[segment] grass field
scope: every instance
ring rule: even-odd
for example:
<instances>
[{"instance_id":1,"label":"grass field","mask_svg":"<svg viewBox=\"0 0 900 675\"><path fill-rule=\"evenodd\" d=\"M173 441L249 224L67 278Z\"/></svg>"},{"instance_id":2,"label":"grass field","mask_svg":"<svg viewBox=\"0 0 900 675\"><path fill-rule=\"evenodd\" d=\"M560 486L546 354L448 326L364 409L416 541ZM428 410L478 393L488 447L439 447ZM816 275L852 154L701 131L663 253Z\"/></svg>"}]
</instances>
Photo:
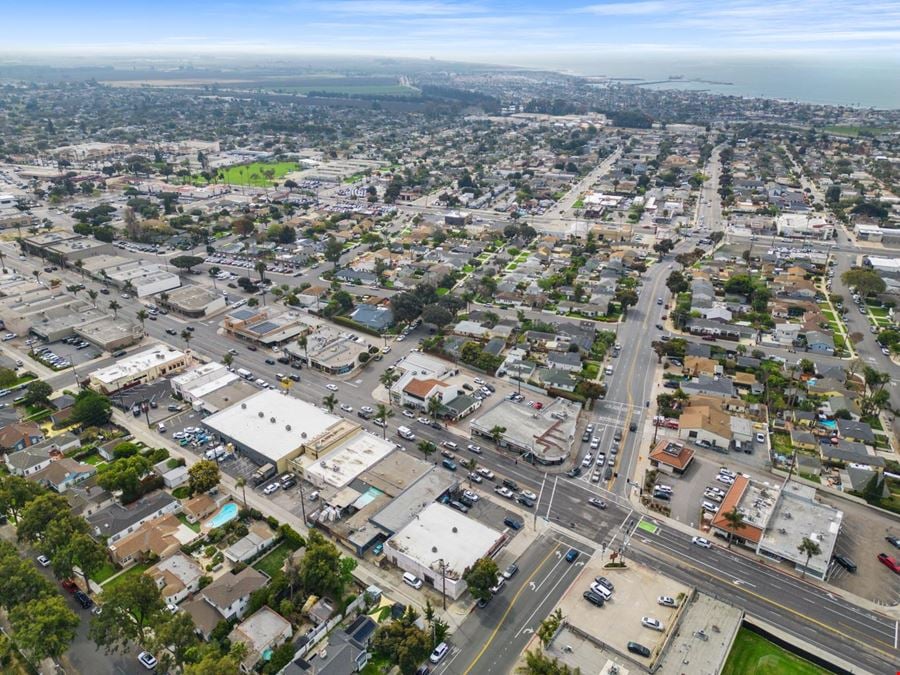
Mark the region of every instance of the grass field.
<instances>
[{"instance_id":1,"label":"grass field","mask_svg":"<svg viewBox=\"0 0 900 675\"><path fill-rule=\"evenodd\" d=\"M145 572L149 567L150 565L146 563L140 563L135 565L103 584L103 589L108 590L111 588L117 587L123 584L128 584Z\"/></svg>"},{"instance_id":2,"label":"grass field","mask_svg":"<svg viewBox=\"0 0 900 675\"><path fill-rule=\"evenodd\" d=\"M250 164L232 166L219 171L218 177L220 181L228 184L258 187L265 187L271 185L277 180L281 179L288 173L299 169L299 165L293 162L277 162L269 163L255 162Z\"/></svg>"},{"instance_id":3,"label":"grass field","mask_svg":"<svg viewBox=\"0 0 900 675\"><path fill-rule=\"evenodd\" d=\"M889 132L889 128L853 126L846 126L837 125L824 127L824 131L828 133L856 138L861 135L869 135L873 136Z\"/></svg>"},{"instance_id":4,"label":"grass field","mask_svg":"<svg viewBox=\"0 0 900 675\"><path fill-rule=\"evenodd\" d=\"M749 630L742 628L738 633L722 673L726 675L744 675L752 673L754 675L820 675L828 672L823 669L790 653Z\"/></svg>"},{"instance_id":5,"label":"grass field","mask_svg":"<svg viewBox=\"0 0 900 675\"><path fill-rule=\"evenodd\" d=\"M270 551L270 552L253 564L254 568L266 574L271 578L280 570L285 560L291 553L293 549L286 542L282 542Z\"/></svg>"}]
</instances>

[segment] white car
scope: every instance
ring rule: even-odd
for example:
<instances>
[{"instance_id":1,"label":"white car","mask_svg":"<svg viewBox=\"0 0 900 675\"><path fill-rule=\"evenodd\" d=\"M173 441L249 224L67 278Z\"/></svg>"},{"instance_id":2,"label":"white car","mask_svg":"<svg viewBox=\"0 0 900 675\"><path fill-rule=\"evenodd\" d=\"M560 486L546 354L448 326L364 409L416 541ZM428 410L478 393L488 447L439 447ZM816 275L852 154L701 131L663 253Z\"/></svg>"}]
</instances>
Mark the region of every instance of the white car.
<instances>
[{"instance_id":1,"label":"white car","mask_svg":"<svg viewBox=\"0 0 900 675\"><path fill-rule=\"evenodd\" d=\"M151 654L149 652L143 651L137 657L139 661L146 669L151 670L155 669L158 663L157 659Z\"/></svg>"},{"instance_id":2,"label":"white car","mask_svg":"<svg viewBox=\"0 0 900 675\"><path fill-rule=\"evenodd\" d=\"M673 608L677 608L677 604L673 597L667 596L660 596L656 599L659 605Z\"/></svg>"},{"instance_id":3,"label":"white car","mask_svg":"<svg viewBox=\"0 0 900 675\"><path fill-rule=\"evenodd\" d=\"M408 410L403 410L402 413L403 416L412 419L416 418L415 417L414 413ZM369 412L371 411L367 411L365 412Z\"/></svg>"},{"instance_id":4,"label":"white car","mask_svg":"<svg viewBox=\"0 0 900 675\"><path fill-rule=\"evenodd\" d=\"M584 458L582 462L582 467L590 467L593 461L593 455L589 452Z\"/></svg>"},{"instance_id":5,"label":"white car","mask_svg":"<svg viewBox=\"0 0 900 675\"><path fill-rule=\"evenodd\" d=\"M731 477L724 474L720 474L716 476L716 480L725 484L730 485L734 483L734 478Z\"/></svg>"},{"instance_id":6,"label":"white car","mask_svg":"<svg viewBox=\"0 0 900 675\"><path fill-rule=\"evenodd\" d=\"M719 505L716 503L708 501L703 501L701 505L703 510L709 513L716 513L719 509Z\"/></svg>"},{"instance_id":7,"label":"white car","mask_svg":"<svg viewBox=\"0 0 900 675\"><path fill-rule=\"evenodd\" d=\"M765 434L760 432L756 434L756 442L762 444L766 443L766 439Z\"/></svg>"},{"instance_id":8,"label":"white car","mask_svg":"<svg viewBox=\"0 0 900 675\"><path fill-rule=\"evenodd\" d=\"M738 475L734 472L727 469L723 467L719 469L718 474L727 476L733 479Z\"/></svg>"},{"instance_id":9,"label":"white car","mask_svg":"<svg viewBox=\"0 0 900 675\"><path fill-rule=\"evenodd\" d=\"M594 497L588 499L589 504L603 510L607 509L607 504L601 499Z\"/></svg>"},{"instance_id":10,"label":"white car","mask_svg":"<svg viewBox=\"0 0 900 675\"><path fill-rule=\"evenodd\" d=\"M722 496L715 492L713 492L706 490L708 491L704 491L704 497L714 502L719 503L723 500Z\"/></svg>"},{"instance_id":11,"label":"white car","mask_svg":"<svg viewBox=\"0 0 900 675\"><path fill-rule=\"evenodd\" d=\"M665 492L669 494L673 494L674 492L673 488L667 485L661 484L656 484L654 487L654 491Z\"/></svg>"},{"instance_id":12,"label":"white car","mask_svg":"<svg viewBox=\"0 0 900 675\"><path fill-rule=\"evenodd\" d=\"M474 381L475 384L482 386L486 384L485 381L480 378L475 377L473 381Z\"/></svg>"},{"instance_id":13,"label":"white car","mask_svg":"<svg viewBox=\"0 0 900 675\"><path fill-rule=\"evenodd\" d=\"M370 406L362 406L360 409L361 412L366 413L370 413L370 414L374 412L373 408Z\"/></svg>"},{"instance_id":14,"label":"white car","mask_svg":"<svg viewBox=\"0 0 900 675\"><path fill-rule=\"evenodd\" d=\"M338 391L338 386L330 383L326 385L326 389L330 391L334 392Z\"/></svg>"},{"instance_id":15,"label":"white car","mask_svg":"<svg viewBox=\"0 0 900 675\"><path fill-rule=\"evenodd\" d=\"M705 538L697 536L693 536L691 540L693 544L707 549L711 548L712 544L710 541Z\"/></svg>"},{"instance_id":16,"label":"white car","mask_svg":"<svg viewBox=\"0 0 900 675\"><path fill-rule=\"evenodd\" d=\"M467 499L473 502L477 502L480 498L478 494L473 491L469 490L464 490L462 494Z\"/></svg>"},{"instance_id":17,"label":"white car","mask_svg":"<svg viewBox=\"0 0 900 675\"><path fill-rule=\"evenodd\" d=\"M531 491L527 490L522 490L521 489L520 494L530 500L535 501L537 500L537 495Z\"/></svg>"},{"instance_id":18,"label":"white car","mask_svg":"<svg viewBox=\"0 0 900 675\"><path fill-rule=\"evenodd\" d=\"M514 493L508 488L504 486L498 486L494 489L499 495L508 499L514 499Z\"/></svg>"},{"instance_id":19,"label":"white car","mask_svg":"<svg viewBox=\"0 0 900 675\"><path fill-rule=\"evenodd\" d=\"M466 446L467 450L475 454L482 454L482 450L479 445L469 444Z\"/></svg>"},{"instance_id":20,"label":"white car","mask_svg":"<svg viewBox=\"0 0 900 675\"><path fill-rule=\"evenodd\" d=\"M51 563L50 559L46 556L42 555L38 555L36 559L39 564L43 567L48 567Z\"/></svg>"},{"instance_id":21,"label":"white car","mask_svg":"<svg viewBox=\"0 0 900 675\"><path fill-rule=\"evenodd\" d=\"M277 491L280 487L280 483L274 482L265 487L263 491L264 495L270 495Z\"/></svg>"},{"instance_id":22,"label":"white car","mask_svg":"<svg viewBox=\"0 0 900 675\"><path fill-rule=\"evenodd\" d=\"M345 412L350 413L354 412L353 411L353 407L347 404L341 404L339 408Z\"/></svg>"},{"instance_id":23,"label":"white car","mask_svg":"<svg viewBox=\"0 0 900 675\"><path fill-rule=\"evenodd\" d=\"M492 471L488 469L483 467L478 467L477 471L480 475L489 480L494 480L495 475Z\"/></svg>"},{"instance_id":24,"label":"white car","mask_svg":"<svg viewBox=\"0 0 900 675\"><path fill-rule=\"evenodd\" d=\"M664 627L662 623L657 619L650 617L645 617L641 618L641 623L644 627L649 628L653 630L659 631L663 631Z\"/></svg>"}]
</instances>

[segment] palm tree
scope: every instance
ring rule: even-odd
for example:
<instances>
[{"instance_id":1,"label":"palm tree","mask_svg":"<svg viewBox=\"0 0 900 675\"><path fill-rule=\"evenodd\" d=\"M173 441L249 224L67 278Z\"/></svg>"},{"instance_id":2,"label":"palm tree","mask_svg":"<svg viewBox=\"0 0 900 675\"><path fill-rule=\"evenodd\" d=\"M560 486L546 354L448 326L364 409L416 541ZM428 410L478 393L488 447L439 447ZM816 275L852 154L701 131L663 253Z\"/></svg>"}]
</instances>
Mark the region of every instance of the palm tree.
<instances>
[{"instance_id":1,"label":"palm tree","mask_svg":"<svg viewBox=\"0 0 900 675\"><path fill-rule=\"evenodd\" d=\"M222 357L222 362L227 366L231 366L234 360L233 354L227 353Z\"/></svg>"},{"instance_id":2,"label":"palm tree","mask_svg":"<svg viewBox=\"0 0 900 675\"><path fill-rule=\"evenodd\" d=\"M89 297L91 300L95 308L96 308L96 302L98 295L99 295L97 291L93 289L89 289L87 292Z\"/></svg>"},{"instance_id":3,"label":"palm tree","mask_svg":"<svg viewBox=\"0 0 900 675\"><path fill-rule=\"evenodd\" d=\"M221 271L218 266L213 266L207 271L212 280L215 290L216 288L216 277Z\"/></svg>"},{"instance_id":4,"label":"palm tree","mask_svg":"<svg viewBox=\"0 0 900 675\"><path fill-rule=\"evenodd\" d=\"M422 452L426 460L427 460L429 456L437 450L437 446L433 442L425 440L423 440L418 443L417 448L420 452Z\"/></svg>"},{"instance_id":5,"label":"palm tree","mask_svg":"<svg viewBox=\"0 0 900 675\"><path fill-rule=\"evenodd\" d=\"M392 417L393 413L391 409L383 404L378 404L376 410L376 418L381 419L385 424L382 428L383 434L383 438L386 438L386 425L387 418Z\"/></svg>"},{"instance_id":6,"label":"palm tree","mask_svg":"<svg viewBox=\"0 0 900 675\"><path fill-rule=\"evenodd\" d=\"M242 489L242 497L243 505L245 509L247 508L246 495L246 491L245 489L247 484L247 480L243 477L239 477L236 481L235 486Z\"/></svg>"},{"instance_id":7,"label":"palm tree","mask_svg":"<svg viewBox=\"0 0 900 675\"><path fill-rule=\"evenodd\" d=\"M181 339L184 340L186 348L187 349L192 338L192 333L186 329L183 329L180 335Z\"/></svg>"},{"instance_id":8,"label":"palm tree","mask_svg":"<svg viewBox=\"0 0 900 675\"><path fill-rule=\"evenodd\" d=\"M495 425L489 432L495 444L499 445L501 439L503 435L507 430L505 426Z\"/></svg>"},{"instance_id":9,"label":"palm tree","mask_svg":"<svg viewBox=\"0 0 900 675\"><path fill-rule=\"evenodd\" d=\"M84 279L84 264L83 260L79 259L74 262L74 267L79 270L81 276L82 282Z\"/></svg>"},{"instance_id":10,"label":"palm tree","mask_svg":"<svg viewBox=\"0 0 900 675\"><path fill-rule=\"evenodd\" d=\"M165 305L168 301L170 297L168 293L164 292L163 292L159 294L159 299L161 304Z\"/></svg>"},{"instance_id":11,"label":"palm tree","mask_svg":"<svg viewBox=\"0 0 900 675\"><path fill-rule=\"evenodd\" d=\"M145 322L149 315L147 311L142 309L136 313L136 317L140 322L142 329L142 333L144 330Z\"/></svg>"},{"instance_id":12,"label":"palm tree","mask_svg":"<svg viewBox=\"0 0 900 675\"><path fill-rule=\"evenodd\" d=\"M298 346L305 350L304 351L306 361L306 365L309 366L308 347L308 336L303 334L297 341Z\"/></svg>"},{"instance_id":13,"label":"palm tree","mask_svg":"<svg viewBox=\"0 0 900 675\"><path fill-rule=\"evenodd\" d=\"M260 280L261 282L265 280L265 274L267 267L266 263L263 261L258 261L254 267L255 271L259 274Z\"/></svg>"},{"instance_id":14,"label":"palm tree","mask_svg":"<svg viewBox=\"0 0 900 675\"><path fill-rule=\"evenodd\" d=\"M432 396L432 397L428 399L427 406L427 412L434 422L437 420L438 414L441 409L443 405L440 399L436 396Z\"/></svg>"},{"instance_id":15,"label":"palm tree","mask_svg":"<svg viewBox=\"0 0 900 675\"><path fill-rule=\"evenodd\" d=\"M39 280L40 274L41 274L40 270L34 270L33 273L37 283Z\"/></svg>"},{"instance_id":16,"label":"palm tree","mask_svg":"<svg viewBox=\"0 0 900 675\"><path fill-rule=\"evenodd\" d=\"M806 561L800 578L805 577L806 569L811 558L812 557L821 554L821 549L819 544L815 541L805 536L798 547L798 551L802 554L806 556Z\"/></svg>"},{"instance_id":17,"label":"palm tree","mask_svg":"<svg viewBox=\"0 0 900 675\"><path fill-rule=\"evenodd\" d=\"M382 384L388 392L390 404L392 405L392 399L390 395L390 391L393 385L398 381L400 376L393 370L383 372L379 379L380 384Z\"/></svg>"},{"instance_id":18,"label":"palm tree","mask_svg":"<svg viewBox=\"0 0 900 675\"><path fill-rule=\"evenodd\" d=\"M114 312L114 318L117 318L117 313L120 308L121 310L121 305L115 300L111 300L109 303L108 308Z\"/></svg>"},{"instance_id":19,"label":"palm tree","mask_svg":"<svg viewBox=\"0 0 900 675\"><path fill-rule=\"evenodd\" d=\"M323 405L327 408L330 413L333 413L333 408L337 405L338 401L333 393L330 393L323 398Z\"/></svg>"},{"instance_id":20,"label":"palm tree","mask_svg":"<svg viewBox=\"0 0 900 675\"><path fill-rule=\"evenodd\" d=\"M734 534L744 523L744 516L735 506L729 511L724 513L723 518L729 523L728 542L727 546L730 550Z\"/></svg>"},{"instance_id":21,"label":"palm tree","mask_svg":"<svg viewBox=\"0 0 900 675\"><path fill-rule=\"evenodd\" d=\"M122 288L123 292L128 293L133 295L135 292L135 288L131 280L126 280Z\"/></svg>"}]
</instances>

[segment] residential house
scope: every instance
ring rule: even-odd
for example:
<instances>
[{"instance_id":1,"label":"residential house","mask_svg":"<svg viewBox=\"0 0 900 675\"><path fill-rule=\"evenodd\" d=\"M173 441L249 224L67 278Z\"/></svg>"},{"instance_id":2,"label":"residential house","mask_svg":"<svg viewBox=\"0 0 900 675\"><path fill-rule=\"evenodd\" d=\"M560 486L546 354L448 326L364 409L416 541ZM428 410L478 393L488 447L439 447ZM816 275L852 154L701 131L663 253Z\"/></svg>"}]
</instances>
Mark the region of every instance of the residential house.
<instances>
[{"instance_id":1,"label":"residential house","mask_svg":"<svg viewBox=\"0 0 900 675\"><path fill-rule=\"evenodd\" d=\"M731 417L726 413L712 406L696 406L690 405L684 409L679 419L679 438L697 443L705 442L716 448L729 449L732 444L733 436L731 424Z\"/></svg>"},{"instance_id":2,"label":"residential house","mask_svg":"<svg viewBox=\"0 0 900 675\"><path fill-rule=\"evenodd\" d=\"M164 460L153 466L154 473L162 477L164 486L169 489L173 489L188 482L189 478L187 467L186 465L178 466L171 468L167 465L169 460Z\"/></svg>"},{"instance_id":3,"label":"residential house","mask_svg":"<svg viewBox=\"0 0 900 675\"><path fill-rule=\"evenodd\" d=\"M64 494L74 515L85 518L115 503L116 499L112 493L96 484L96 475L85 481L69 487Z\"/></svg>"},{"instance_id":4,"label":"residential house","mask_svg":"<svg viewBox=\"0 0 900 675\"><path fill-rule=\"evenodd\" d=\"M867 423L859 421L841 419L837 419L836 422L838 432L841 438L869 445L875 445L875 435L871 426Z\"/></svg>"},{"instance_id":5,"label":"residential house","mask_svg":"<svg viewBox=\"0 0 900 675\"><path fill-rule=\"evenodd\" d=\"M110 555L116 563L123 566L136 561L145 560L149 557L154 556L161 559L173 554L183 546L191 543L202 535L182 523L174 513L169 513L158 518L144 523L132 533L109 545Z\"/></svg>"},{"instance_id":6,"label":"residential house","mask_svg":"<svg viewBox=\"0 0 900 675\"><path fill-rule=\"evenodd\" d=\"M816 353L832 355L835 350L834 341L832 336L818 331L809 331L805 333L807 350Z\"/></svg>"},{"instance_id":7,"label":"residential house","mask_svg":"<svg viewBox=\"0 0 900 675\"><path fill-rule=\"evenodd\" d=\"M268 577L252 567L248 567L237 573L226 573L198 592L194 599L183 604L182 608L190 614L194 619L198 631L206 640L220 621L235 618L243 618L253 592L265 586L268 582Z\"/></svg>"},{"instance_id":8,"label":"residential house","mask_svg":"<svg viewBox=\"0 0 900 675\"><path fill-rule=\"evenodd\" d=\"M43 432L39 426L33 423L14 422L3 427L0 431L0 450L8 453L18 451L45 440Z\"/></svg>"},{"instance_id":9,"label":"residential house","mask_svg":"<svg viewBox=\"0 0 900 675\"><path fill-rule=\"evenodd\" d=\"M722 366L715 360L710 358L691 356L686 356L684 360L683 369L683 375L690 377L698 377L702 376L714 378L722 373Z\"/></svg>"},{"instance_id":10,"label":"residential house","mask_svg":"<svg viewBox=\"0 0 900 675\"><path fill-rule=\"evenodd\" d=\"M573 392L578 384L578 378L574 376L571 372L554 368L539 368L537 371L537 377L541 384L548 389L554 389L569 392Z\"/></svg>"},{"instance_id":11,"label":"residential house","mask_svg":"<svg viewBox=\"0 0 900 675\"><path fill-rule=\"evenodd\" d=\"M190 523L198 523L210 516L217 510L219 503L224 501L228 498L222 494L217 501L212 495L205 493L193 497L182 503L182 510L187 519Z\"/></svg>"},{"instance_id":12,"label":"residential house","mask_svg":"<svg viewBox=\"0 0 900 675\"><path fill-rule=\"evenodd\" d=\"M246 655L240 664L241 672L252 673L260 661L268 660L275 649L291 639L292 633L292 627L290 622L267 606L263 607L233 628L228 637L231 644L240 643L246 646Z\"/></svg>"},{"instance_id":13,"label":"residential house","mask_svg":"<svg viewBox=\"0 0 900 675\"><path fill-rule=\"evenodd\" d=\"M427 411L429 399L437 397L444 406L457 397L457 388L437 379L431 378L424 379L412 378L400 389L400 399L401 405Z\"/></svg>"},{"instance_id":14,"label":"residential house","mask_svg":"<svg viewBox=\"0 0 900 675\"><path fill-rule=\"evenodd\" d=\"M199 582L204 573L202 566L193 558L179 551L150 567L145 574L155 581L165 602L175 605L199 590Z\"/></svg>"},{"instance_id":15,"label":"residential house","mask_svg":"<svg viewBox=\"0 0 900 675\"><path fill-rule=\"evenodd\" d=\"M86 518L95 536L104 538L108 544L114 543L137 530L143 524L157 518L180 510L180 501L163 491L155 491L128 505L116 503L98 511Z\"/></svg>"},{"instance_id":16,"label":"residential house","mask_svg":"<svg viewBox=\"0 0 900 675\"><path fill-rule=\"evenodd\" d=\"M65 492L72 486L89 479L97 473L96 467L90 464L80 462L70 458L64 457L52 461L42 469L30 475L29 479L39 483L61 494Z\"/></svg>"},{"instance_id":17,"label":"residential house","mask_svg":"<svg viewBox=\"0 0 900 675\"><path fill-rule=\"evenodd\" d=\"M381 333L385 331L393 325L394 321L393 311L389 307L367 304L361 304L356 306L349 316L352 320L369 329L376 332Z\"/></svg>"},{"instance_id":18,"label":"residential house","mask_svg":"<svg viewBox=\"0 0 900 675\"><path fill-rule=\"evenodd\" d=\"M569 372L580 372L582 369L581 355L577 352L570 352L550 351L547 355L547 366L553 369Z\"/></svg>"},{"instance_id":19,"label":"residential house","mask_svg":"<svg viewBox=\"0 0 900 675\"><path fill-rule=\"evenodd\" d=\"M255 521L250 525L248 534L224 551L224 556L234 564L247 561L273 545L277 540L277 535L265 522Z\"/></svg>"},{"instance_id":20,"label":"residential house","mask_svg":"<svg viewBox=\"0 0 900 675\"><path fill-rule=\"evenodd\" d=\"M710 395L731 398L735 397L734 387L732 381L726 377L701 375L686 381L682 382L680 386L683 391L691 395L697 394L702 395Z\"/></svg>"},{"instance_id":21,"label":"residential house","mask_svg":"<svg viewBox=\"0 0 900 675\"><path fill-rule=\"evenodd\" d=\"M368 662L370 655L368 649L373 635L377 626L371 617L362 614L345 630L336 630L330 634L328 649L324 651L314 652L304 658L297 658L282 671L282 675L350 675L362 671Z\"/></svg>"}]
</instances>

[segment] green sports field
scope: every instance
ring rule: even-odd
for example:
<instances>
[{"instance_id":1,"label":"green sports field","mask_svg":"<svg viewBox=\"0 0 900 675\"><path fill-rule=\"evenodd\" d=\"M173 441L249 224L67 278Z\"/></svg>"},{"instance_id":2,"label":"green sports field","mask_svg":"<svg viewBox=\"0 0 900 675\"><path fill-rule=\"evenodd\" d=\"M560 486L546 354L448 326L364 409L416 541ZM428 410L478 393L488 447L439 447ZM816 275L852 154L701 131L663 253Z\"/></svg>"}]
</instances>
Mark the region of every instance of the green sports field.
<instances>
[{"instance_id":1,"label":"green sports field","mask_svg":"<svg viewBox=\"0 0 900 675\"><path fill-rule=\"evenodd\" d=\"M283 178L286 174L299 169L299 165L293 162L273 162L269 163L255 162L250 164L238 165L219 170L218 175L220 181L228 184L258 187L266 187Z\"/></svg>"},{"instance_id":2,"label":"green sports field","mask_svg":"<svg viewBox=\"0 0 900 675\"><path fill-rule=\"evenodd\" d=\"M738 633L721 675L791 675L825 675L827 671L783 649L749 630L742 628Z\"/></svg>"}]
</instances>

